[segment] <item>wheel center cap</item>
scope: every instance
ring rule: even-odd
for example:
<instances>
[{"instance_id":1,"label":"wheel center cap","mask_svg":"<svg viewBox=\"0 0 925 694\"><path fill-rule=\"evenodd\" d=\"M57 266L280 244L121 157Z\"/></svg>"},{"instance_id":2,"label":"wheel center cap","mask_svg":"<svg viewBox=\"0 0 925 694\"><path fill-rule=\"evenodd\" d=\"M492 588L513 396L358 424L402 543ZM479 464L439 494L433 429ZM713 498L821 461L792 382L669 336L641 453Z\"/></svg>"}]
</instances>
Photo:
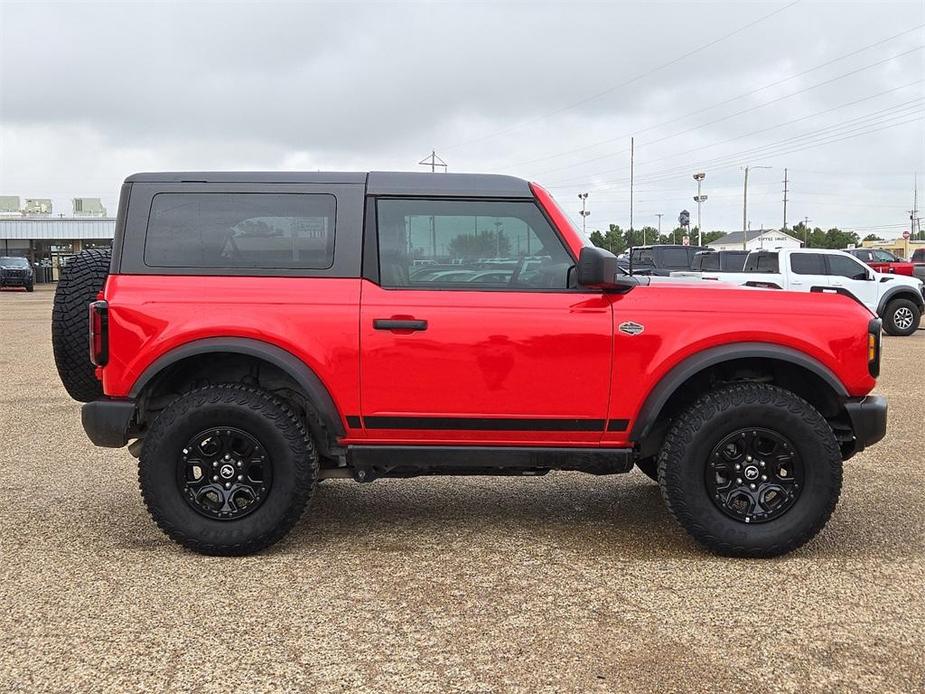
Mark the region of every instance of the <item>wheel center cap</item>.
<instances>
[{"instance_id":1,"label":"wheel center cap","mask_svg":"<svg viewBox=\"0 0 925 694\"><path fill-rule=\"evenodd\" d=\"M225 464L221 466L219 471L222 478L229 479L233 477L235 473L235 468L230 464Z\"/></svg>"},{"instance_id":2,"label":"wheel center cap","mask_svg":"<svg viewBox=\"0 0 925 694\"><path fill-rule=\"evenodd\" d=\"M757 467L753 466L747 466L744 471L744 476L749 480L753 480L757 479L759 475L759 471Z\"/></svg>"}]
</instances>

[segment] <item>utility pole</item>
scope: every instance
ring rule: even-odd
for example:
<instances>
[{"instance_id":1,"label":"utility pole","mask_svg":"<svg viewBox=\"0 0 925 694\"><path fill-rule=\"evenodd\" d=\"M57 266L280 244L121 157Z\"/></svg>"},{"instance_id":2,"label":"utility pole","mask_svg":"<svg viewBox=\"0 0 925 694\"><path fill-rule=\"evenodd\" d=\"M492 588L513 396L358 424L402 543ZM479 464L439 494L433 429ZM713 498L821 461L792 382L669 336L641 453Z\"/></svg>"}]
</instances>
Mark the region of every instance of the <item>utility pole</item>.
<instances>
[{"instance_id":1,"label":"utility pole","mask_svg":"<svg viewBox=\"0 0 925 694\"><path fill-rule=\"evenodd\" d=\"M663 215L663 213L656 213L656 215L658 219L658 230L659 242L661 239L661 219Z\"/></svg>"},{"instance_id":2,"label":"utility pole","mask_svg":"<svg viewBox=\"0 0 925 694\"><path fill-rule=\"evenodd\" d=\"M586 192L584 193L579 193L577 197L581 200L582 206L580 213L582 220L582 232L583 236L586 236L586 218L590 215L590 211L586 210L586 201L590 193Z\"/></svg>"},{"instance_id":3,"label":"utility pole","mask_svg":"<svg viewBox=\"0 0 925 694\"><path fill-rule=\"evenodd\" d=\"M698 246L702 246L702 230L701 207L702 202L707 200L708 196L701 194L701 184L705 177L705 173L700 172L693 175L694 180L697 182L697 196L694 197L694 201L697 203L698 219Z\"/></svg>"},{"instance_id":4,"label":"utility pole","mask_svg":"<svg viewBox=\"0 0 925 694\"><path fill-rule=\"evenodd\" d=\"M633 220L634 208L634 138L631 136L631 154L630 187L630 246L632 245L633 235L633 226L634 218ZM643 245L645 245L645 233L643 230Z\"/></svg>"},{"instance_id":5,"label":"utility pole","mask_svg":"<svg viewBox=\"0 0 925 694\"><path fill-rule=\"evenodd\" d=\"M743 231L743 250L747 250L748 231L747 206L748 175L750 169L770 169L770 166L744 166L744 180L743 203L743 223L742 227Z\"/></svg>"},{"instance_id":6,"label":"utility pole","mask_svg":"<svg viewBox=\"0 0 925 694\"><path fill-rule=\"evenodd\" d=\"M910 238L915 238L917 231L918 212L917 205L917 172L914 178L914 193L913 208L909 210L910 228Z\"/></svg>"},{"instance_id":7,"label":"utility pole","mask_svg":"<svg viewBox=\"0 0 925 694\"><path fill-rule=\"evenodd\" d=\"M804 217L803 223L804 225L804 248L808 248L808 225L811 221L808 217Z\"/></svg>"},{"instance_id":8,"label":"utility pole","mask_svg":"<svg viewBox=\"0 0 925 694\"><path fill-rule=\"evenodd\" d=\"M445 174L448 168L446 162L436 155L435 150L432 150L431 155L420 161L418 165L431 166L431 172L434 173L437 167L442 167Z\"/></svg>"},{"instance_id":9,"label":"utility pole","mask_svg":"<svg viewBox=\"0 0 925 694\"><path fill-rule=\"evenodd\" d=\"M783 181L784 188L783 189L783 228L782 230L786 232L787 228L787 214L788 192L788 170L789 169L785 168L785 177Z\"/></svg>"}]
</instances>

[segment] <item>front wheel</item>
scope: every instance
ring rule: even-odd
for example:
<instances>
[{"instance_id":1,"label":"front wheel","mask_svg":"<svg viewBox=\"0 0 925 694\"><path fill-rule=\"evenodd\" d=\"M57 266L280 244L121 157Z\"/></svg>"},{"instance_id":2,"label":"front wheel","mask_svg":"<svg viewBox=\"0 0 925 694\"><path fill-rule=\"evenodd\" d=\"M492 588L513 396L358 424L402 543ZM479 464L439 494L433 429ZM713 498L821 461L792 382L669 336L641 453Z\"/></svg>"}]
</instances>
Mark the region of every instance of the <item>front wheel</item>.
<instances>
[{"instance_id":1,"label":"front wheel","mask_svg":"<svg viewBox=\"0 0 925 694\"><path fill-rule=\"evenodd\" d=\"M907 336L915 333L919 326L921 318L921 312L916 304L912 300L900 298L890 302L885 309L883 317L883 327L886 333L893 336Z\"/></svg>"},{"instance_id":2,"label":"front wheel","mask_svg":"<svg viewBox=\"0 0 925 694\"><path fill-rule=\"evenodd\" d=\"M837 442L827 421L806 401L785 389L765 384L737 384L705 394L673 422L659 456L659 477L662 494L671 514L699 542L714 552L728 556L769 557L792 551L809 541L823 528L834 509L841 490L842 462Z\"/></svg>"},{"instance_id":3,"label":"front wheel","mask_svg":"<svg viewBox=\"0 0 925 694\"><path fill-rule=\"evenodd\" d=\"M145 504L159 527L176 542L202 554L239 555L254 553L278 541L294 526L311 496L317 478L318 456L303 422L287 405L267 391L237 384L201 387L178 398L158 415L144 439L139 464L140 487Z\"/></svg>"}]
</instances>

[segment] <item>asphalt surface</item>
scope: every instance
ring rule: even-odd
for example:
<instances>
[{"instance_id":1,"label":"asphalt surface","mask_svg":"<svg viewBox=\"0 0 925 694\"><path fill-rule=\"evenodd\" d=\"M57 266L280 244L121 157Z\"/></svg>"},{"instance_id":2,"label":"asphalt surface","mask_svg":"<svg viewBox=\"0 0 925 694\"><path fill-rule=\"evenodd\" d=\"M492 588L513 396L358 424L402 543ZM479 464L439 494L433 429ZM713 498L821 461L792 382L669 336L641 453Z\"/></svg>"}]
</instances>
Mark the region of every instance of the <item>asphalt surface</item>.
<instances>
[{"instance_id":1,"label":"asphalt surface","mask_svg":"<svg viewBox=\"0 0 925 694\"><path fill-rule=\"evenodd\" d=\"M925 687L925 504L925 426L925 330L910 338L885 338L880 392L891 399L888 438L846 464L843 496L827 528L805 548L776 560L731 560L707 555L669 519L655 484L639 473L598 478L577 473L554 473L542 478L445 478L378 481L369 485L334 479L321 485L306 515L285 541L260 556L232 559L199 557L172 544L149 519L137 491L136 465L126 450L95 449L81 432L78 404L68 399L54 371L49 333L51 290L41 286L34 294L0 291L0 575L0 691L96 690L455 691L923 691Z\"/></svg>"}]
</instances>

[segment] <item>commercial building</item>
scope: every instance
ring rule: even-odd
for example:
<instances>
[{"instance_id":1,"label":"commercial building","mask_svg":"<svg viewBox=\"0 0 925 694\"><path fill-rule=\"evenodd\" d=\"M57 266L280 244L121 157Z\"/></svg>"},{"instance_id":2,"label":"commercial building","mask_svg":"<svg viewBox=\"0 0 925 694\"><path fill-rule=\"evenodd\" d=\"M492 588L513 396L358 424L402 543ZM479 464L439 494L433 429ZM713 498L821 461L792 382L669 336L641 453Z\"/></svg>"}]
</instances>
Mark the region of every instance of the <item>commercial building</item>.
<instances>
[{"instance_id":1,"label":"commercial building","mask_svg":"<svg viewBox=\"0 0 925 694\"><path fill-rule=\"evenodd\" d=\"M728 250L743 250L743 234L745 237L745 249L750 251L759 250L773 250L793 248L798 248L802 246L802 241L784 232L774 229L758 229L745 232L737 231L729 233L713 242L708 244L709 247L719 251Z\"/></svg>"},{"instance_id":2,"label":"commercial building","mask_svg":"<svg viewBox=\"0 0 925 694\"><path fill-rule=\"evenodd\" d=\"M73 202L75 213L70 216L53 216L51 200L42 199L27 199L21 207L17 196L0 196L0 255L26 257L37 269L36 277L40 281L57 279L61 268L68 258L86 248L111 246L115 228L115 218L107 216L106 210L96 198L75 198Z\"/></svg>"},{"instance_id":3,"label":"commercial building","mask_svg":"<svg viewBox=\"0 0 925 694\"><path fill-rule=\"evenodd\" d=\"M921 240L913 240L900 237L896 239L873 241L862 241L862 247L871 248L889 251L899 258L905 259L909 259L916 250L921 248L925 248L925 241Z\"/></svg>"}]
</instances>

